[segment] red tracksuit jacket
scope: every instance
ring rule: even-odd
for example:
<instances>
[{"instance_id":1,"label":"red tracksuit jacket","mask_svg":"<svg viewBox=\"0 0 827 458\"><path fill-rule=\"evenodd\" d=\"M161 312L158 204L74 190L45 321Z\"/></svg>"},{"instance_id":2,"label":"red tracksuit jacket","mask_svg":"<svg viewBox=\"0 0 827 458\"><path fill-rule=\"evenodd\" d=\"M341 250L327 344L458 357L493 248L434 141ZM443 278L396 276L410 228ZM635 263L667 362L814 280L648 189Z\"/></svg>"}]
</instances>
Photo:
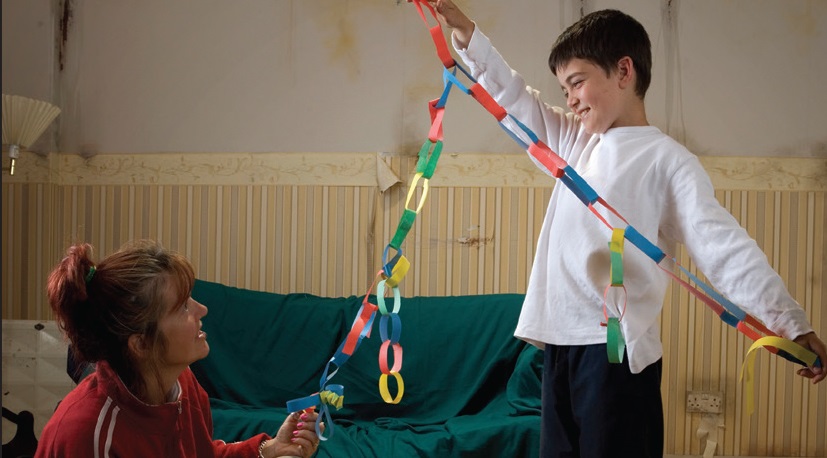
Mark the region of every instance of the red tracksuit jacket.
<instances>
[{"instance_id":1,"label":"red tracksuit jacket","mask_svg":"<svg viewBox=\"0 0 827 458\"><path fill-rule=\"evenodd\" d=\"M212 420L208 395L188 368L178 379L181 389L178 401L155 406L147 405L131 394L120 379L106 362L98 362L96 371L85 379L62 400L42 432L35 458L101 458L120 457L207 458L257 457L259 444L270 437L265 434L259 434L245 441L230 444L212 440Z\"/></svg>"}]
</instances>

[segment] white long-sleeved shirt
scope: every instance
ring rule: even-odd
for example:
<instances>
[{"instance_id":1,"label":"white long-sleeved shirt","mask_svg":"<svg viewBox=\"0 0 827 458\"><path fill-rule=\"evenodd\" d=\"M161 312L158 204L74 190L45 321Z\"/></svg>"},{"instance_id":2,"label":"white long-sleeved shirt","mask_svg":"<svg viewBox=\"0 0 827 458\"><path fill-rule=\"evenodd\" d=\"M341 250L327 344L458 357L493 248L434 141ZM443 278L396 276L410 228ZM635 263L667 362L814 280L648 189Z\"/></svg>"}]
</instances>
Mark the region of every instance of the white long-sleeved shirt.
<instances>
[{"instance_id":1,"label":"white long-sleeved shirt","mask_svg":"<svg viewBox=\"0 0 827 458\"><path fill-rule=\"evenodd\" d=\"M522 122L581 175L597 193L627 220L636 230L670 256L676 243L682 243L697 266L722 294L782 336L790 339L812 331L803 309L790 295L779 275L771 268L762 250L715 197L711 181L695 155L654 126L612 128L602 134L586 134L578 116L542 102L537 91L527 86L523 78L512 69L477 27L466 50L454 46L476 80L512 115ZM605 343L607 339L603 322L604 290L610 282L610 229L600 222L572 192L562 185L554 187L538 240L536 254L515 336L542 348L542 344L581 345ZM623 255L624 282L627 292L627 308L621 323L631 370L636 374L662 356L658 319L670 277L659 269L655 262L627 241ZM598 210L616 229L627 225L600 206ZM616 304L614 293L608 302L609 316L617 316ZM540 168L549 173L535 158L529 155Z\"/></svg>"}]
</instances>

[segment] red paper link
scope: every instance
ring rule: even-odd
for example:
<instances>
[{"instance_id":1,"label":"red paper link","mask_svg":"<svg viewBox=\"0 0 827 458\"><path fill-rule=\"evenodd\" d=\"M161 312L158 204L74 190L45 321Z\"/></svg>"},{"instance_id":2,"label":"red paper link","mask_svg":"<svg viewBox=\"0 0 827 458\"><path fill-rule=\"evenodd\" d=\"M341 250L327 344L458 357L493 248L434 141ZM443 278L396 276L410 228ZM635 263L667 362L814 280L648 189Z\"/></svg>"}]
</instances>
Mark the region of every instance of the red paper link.
<instances>
[{"instance_id":1,"label":"red paper link","mask_svg":"<svg viewBox=\"0 0 827 458\"><path fill-rule=\"evenodd\" d=\"M456 63L449 51L446 40L435 10L429 3L418 0L408 0L408 2L413 2L415 5L421 18L429 30L436 48L437 54L445 68L452 68ZM437 23L434 27L429 26L428 21L423 11L421 5L424 4L428 9L431 15Z\"/></svg>"},{"instance_id":2,"label":"red paper link","mask_svg":"<svg viewBox=\"0 0 827 458\"><path fill-rule=\"evenodd\" d=\"M432 142L435 142L443 140L443 121L445 110L445 106L438 108L436 106L440 99L435 99L429 102L429 110L432 124L427 138Z\"/></svg>"},{"instance_id":3,"label":"red paper link","mask_svg":"<svg viewBox=\"0 0 827 458\"><path fill-rule=\"evenodd\" d=\"M364 328L370 321L371 316L378 308L378 306L370 303L368 299L377 283L382 278L383 270L379 270L375 276L369 288L364 297L360 315L354 322L343 346L342 353L352 356L354 350L359 341L359 338ZM370 329L365 337L370 337Z\"/></svg>"},{"instance_id":4,"label":"red paper link","mask_svg":"<svg viewBox=\"0 0 827 458\"><path fill-rule=\"evenodd\" d=\"M746 315L746 317L743 321L739 321L736 328L755 342L764 336L759 335L759 331L770 337L777 337L779 336L768 329L756 319L750 315ZM778 354L778 348L771 346L765 346L763 347L774 354ZM748 325L754 327L755 329L748 327Z\"/></svg>"},{"instance_id":5,"label":"red paper link","mask_svg":"<svg viewBox=\"0 0 827 458\"><path fill-rule=\"evenodd\" d=\"M755 341L763 337L757 332L751 328L748 327L744 321L739 321L736 327L741 332L752 340Z\"/></svg>"},{"instance_id":6,"label":"red paper link","mask_svg":"<svg viewBox=\"0 0 827 458\"><path fill-rule=\"evenodd\" d=\"M367 323L369 323L372 316L378 309L377 306L367 301L367 295L360 314L354 323L346 339L342 352L347 355L352 355L355 348L359 341L360 336Z\"/></svg>"},{"instance_id":7,"label":"red paper link","mask_svg":"<svg viewBox=\"0 0 827 458\"><path fill-rule=\"evenodd\" d=\"M628 226L629 224L627 220L616 210L610 205L601 197L598 197L597 202L601 204L604 208L608 209L610 212L616 216Z\"/></svg>"},{"instance_id":8,"label":"red paper link","mask_svg":"<svg viewBox=\"0 0 827 458\"><path fill-rule=\"evenodd\" d=\"M593 204L589 204L588 209L605 225L610 229L615 229L609 222L597 209ZM616 216L628 226L629 224L623 216L601 198L598 198L597 202Z\"/></svg>"},{"instance_id":9,"label":"red paper link","mask_svg":"<svg viewBox=\"0 0 827 458\"><path fill-rule=\"evenodd\" d=\"M744 321L756 329L768 336L778 337L778 335L770 330L762 323L749 314L747 314Z\"/></svg>"},{"instance_id":10,"label":"red paper link","mask_svg":"<svg viewBox=\"0 0 827 458\"><path fill-rule=\"evenodd\" d=\"M622 321L625 314L627 303L627 291L625 285L610 285L605 288L604 293L603 310L604 318L604 322L600 322L601 326L607 326L609 318L607 308L608 293L611 288L616 287L622 288L623 292L623 307L621 311L620 306L616 306L617 311L619 315L618 317L618 322Z\"/></svg>"},{"instance_id":11,"label":"red paper link","mask_svg":"<svg viewBox=\"0 0 827 458\"><path fill-rule=\"evenodd\" d=\"M507 115L506 110L493 99L493 98L479 83L475 83L470 89L471 95L475 99L490 113L499 121L502 121Z\"/></svg>"},{"instance_id":12,"label":"red paper link","mask_svg":"<svg viewBox=\"0 0 827 458\"><path fill-rule=\"evenodd\" d=\"M431 28L430 31L436 48L437 54L445 68L451 69L456 63L449 51L446 42L443 31L440 25L438 25Z\"/></svg>"},{"instance_id":13,"label":"red paper link","mask_svg":"<svg viewBox=\"0 0 827 458\"><path fill-rule=\"evenodd\" d=\"M567 165L565 161L557 155L546 145L542 141L538 141L529 145L528 150L535 158L549 170L555 178L560 178L565 174L564 169Z\"/></svg>"},{"instance_id":14,"label":"red paper link","mask_svg":"<svg viewBox=\"0 0 827 458\"><path fill-rule=\"evenodd\" d=\"M588 208L600 221L610 229L614 229L612 225L608 222L608 220L603 217L592 204L588 204Z\"/></svg>"},{"instance_id":15,"label":"red paper link","mask_svg":"<svg viewBox=\"0 0 827 458\"><path fill-rule=\"evenodd\" d=\"M422 0L408 0L409 3L414 3L417 10L420 16L424 23L428 26L428 22L421 5L423 4ZM434 19L438 21L435 9L426 1L424 4L429 10Z\"/></svg>"},{"instance_id":16,"label":"red paper link","mask_svg":"<svg viewBox=\"0 0 827 458\"><path fill-rule=\"evenodd\" d=\"M403 356L402 346L398 343L392 344L390 340L386 340L381 345L379 353L379 366L382 374L389 374L392 372L400 372L402 365L402 354ZM389 371L387 362L388 356L387 350L390 345L394 351L394 364L393 366Z\"/></svg>"}]
</instances>

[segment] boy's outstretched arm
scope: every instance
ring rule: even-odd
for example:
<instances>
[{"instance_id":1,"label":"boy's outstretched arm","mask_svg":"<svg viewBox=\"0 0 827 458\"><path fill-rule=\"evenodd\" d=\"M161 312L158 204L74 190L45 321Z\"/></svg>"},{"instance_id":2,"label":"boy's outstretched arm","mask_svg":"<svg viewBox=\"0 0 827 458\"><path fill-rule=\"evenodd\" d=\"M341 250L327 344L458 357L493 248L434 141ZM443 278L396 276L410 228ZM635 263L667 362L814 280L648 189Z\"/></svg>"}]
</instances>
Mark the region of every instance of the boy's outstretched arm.
<instances>
[{"instance_id":1,"label":"boy's outstretched arm","mask_svg":"<svg viewBox=\"0 0 827 458\"><path fill-rule=\"evenodd\" d=\"M818 355L821 361L821 367L808 367L797 370L798 375L811 379L814 384L819 382L827 377L827 369L824 364L827 364L827 348L824 343L817 336L815 332L811 332L795 338L794 342L805 348L809 349Z\"/></svg>"},{"instance_id":2,"label":"boy's outstretched arm","mask_svg":"<svg viewBox=\"0 0 827 458\"><path fill-rule=\"evenodd\" d=\"M452 29L457 43L462 48L467 48L475 28L474 22L469 18L450 0L427 0L433 6L434 6L439 16L440 21Z\"/></svg>"}]
</instances>

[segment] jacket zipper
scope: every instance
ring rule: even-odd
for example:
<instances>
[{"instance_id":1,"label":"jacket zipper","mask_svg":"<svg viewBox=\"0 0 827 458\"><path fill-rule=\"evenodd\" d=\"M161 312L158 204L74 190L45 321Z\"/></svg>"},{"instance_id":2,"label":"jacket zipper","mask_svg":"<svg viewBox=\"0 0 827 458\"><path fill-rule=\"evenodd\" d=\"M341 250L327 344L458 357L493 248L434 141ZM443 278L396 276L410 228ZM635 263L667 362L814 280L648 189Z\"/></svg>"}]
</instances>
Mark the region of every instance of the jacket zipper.
<instances>
[{"instance_id":1,"label":"jacket zipper","mask_svg":"<svg viewBox=\"0 0 827 458\"><path fill-rule=\"evenodd\" d=\"M183 442L181 439L182 434L181 433L181 423L182 407L182 403L180 399L177 401L178 411L178 417L176 423L176 430L178 438L177 443L179 444L178 448L180 452L182 457L186 458L186 451L183 446Z\"/></svg>"}]
</instances>

